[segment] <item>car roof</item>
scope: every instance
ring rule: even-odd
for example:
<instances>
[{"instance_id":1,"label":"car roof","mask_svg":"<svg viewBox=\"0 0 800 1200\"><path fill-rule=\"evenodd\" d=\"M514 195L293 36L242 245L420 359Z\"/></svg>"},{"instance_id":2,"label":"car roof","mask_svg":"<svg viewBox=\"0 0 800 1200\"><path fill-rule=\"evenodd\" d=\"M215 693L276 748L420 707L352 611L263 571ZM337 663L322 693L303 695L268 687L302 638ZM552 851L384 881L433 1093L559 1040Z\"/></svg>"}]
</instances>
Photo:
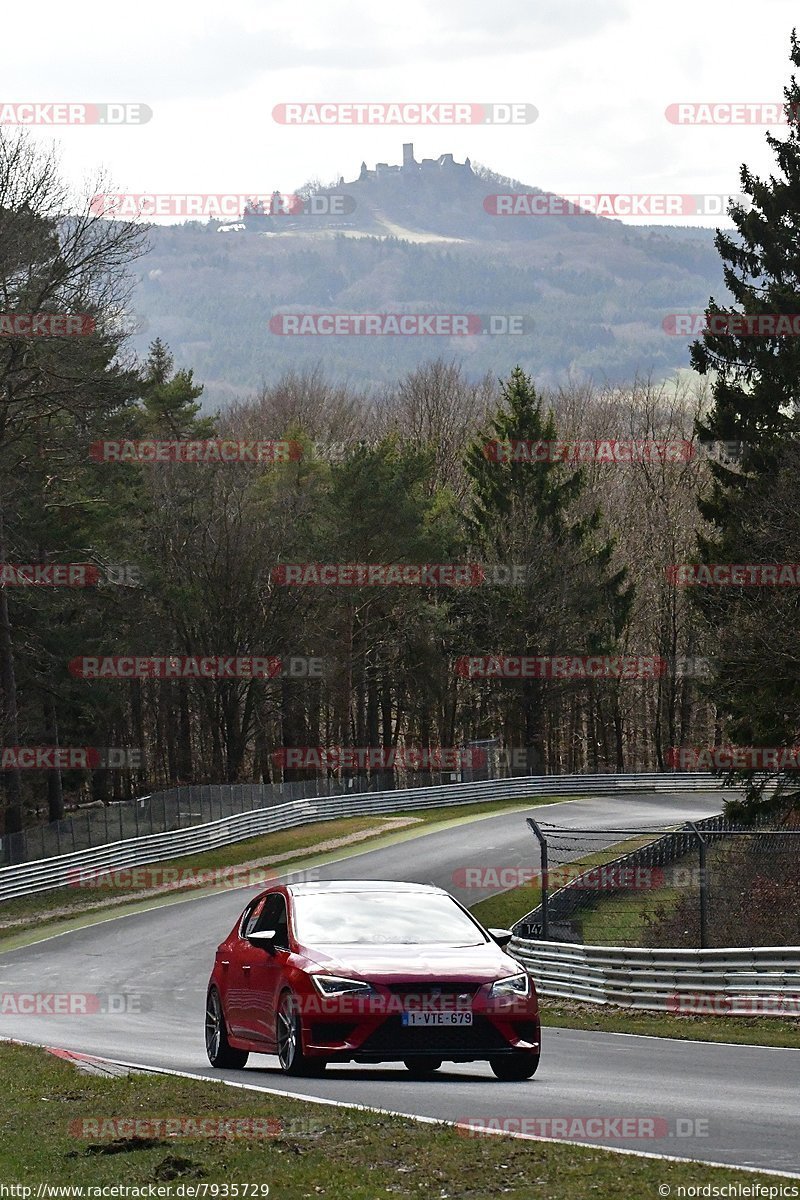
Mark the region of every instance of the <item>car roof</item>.
<instances>
[{"instance_id":1,"label":"car roof","mask_svg":"<svg viewBox=\"0 0 800 1200\"><path fill-rule=\"evenodd\" d=\"M394 892L448 894L442 889L433 885L393 881L359 880L333 880L285 884L286 890L291 894L358 892L390 891Z\"/></svg>"}]
</instances>

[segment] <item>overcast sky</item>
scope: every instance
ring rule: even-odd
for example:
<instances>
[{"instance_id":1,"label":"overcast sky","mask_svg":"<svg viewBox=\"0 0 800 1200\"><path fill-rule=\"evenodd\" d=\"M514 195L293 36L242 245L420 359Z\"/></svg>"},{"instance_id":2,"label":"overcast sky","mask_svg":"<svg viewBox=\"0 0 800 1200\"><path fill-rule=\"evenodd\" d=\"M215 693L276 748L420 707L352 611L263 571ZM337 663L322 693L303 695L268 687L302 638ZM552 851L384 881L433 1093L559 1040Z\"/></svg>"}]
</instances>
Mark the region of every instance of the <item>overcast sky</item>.
<instances>
[{"instance_id":1,"label":"overcast sky","mask_svg":"<svg viewBox=\"0 0 800 1200\"><path fill-rule=\"evenodd\" d=\"M2 101L137 101L151 106L154 118L143 126L39 129L35 136L58 140L66 174L77 183L104 167L119 190L138 192L290 192L309 177L354 179L363 160L398 162L403 141L414 141L417 158L451 151L536 186L559 192L736 192L741 162L765 173L772 166L761 125L695 127L668 123L665 108L679 101L779 101L789 74L789 35L799 9L789 0L673 0L663 5L647 0L437 0L436 4L323 3L318 0L295 3L143 0L124 6L85 0L77 8L55 0L38 0L34 10L15 4L4 8ZM539 110L535 123L510 127L290 127L273 121L273 106L292 101L391 101L528 102Z\"/></svg>"}]
</instances>

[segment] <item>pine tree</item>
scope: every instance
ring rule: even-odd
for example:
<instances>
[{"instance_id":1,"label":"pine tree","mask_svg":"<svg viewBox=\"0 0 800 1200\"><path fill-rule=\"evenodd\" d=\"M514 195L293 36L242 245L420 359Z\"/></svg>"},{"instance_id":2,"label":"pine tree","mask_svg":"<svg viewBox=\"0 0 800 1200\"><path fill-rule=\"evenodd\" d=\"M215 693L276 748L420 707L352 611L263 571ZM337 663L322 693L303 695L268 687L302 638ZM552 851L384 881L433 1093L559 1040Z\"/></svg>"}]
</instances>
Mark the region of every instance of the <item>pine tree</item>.
<instances>
[{"instance_id":1,"label":"pine tree","mask_svg":"<svg viewBox=\"0 0 800 1200\"><path fill-rule=\"evenodd\" d=\"M158 337L150 346L143 373L142 402L145 423L149 433L179 438L187 436L200 439L214 436L214 418L198 418L202 405L196 402L202 394L204 386L195 384L192 369L182 369L174 373L174 359L168 347Z\"/></svg>"},{"instance_id":2,"label":"pine tree","mask_svg":"<svg viewBox=\"0 0 800 1200\"><path fill-rule=\"evenodd\" d=\"M783 528L778 480L783 479L783 503L792 508L791 486L786 483L786 464L795 461L800 413L800 339L792 328L800 313L800 86L794 74L784 92L788 132L785 139L766 134L778 171L763 180L742 165L740 187L751 203L730 205L734 232L717 231L716 246L724 265L724 278L736 306L724 309L710 299L703 339L692 346L691 363L699 372L712 374L713 407L697 428L701 442L732 442L740 444L733 463L710 457L711 484L698 503L701 513L712 525L711 535L699 538L700 556L705 563L796 562L797 546ZM800 729L800 689L794 652L797 602L790 589L723 588L699 588L693 597L707 620L716 660L715 676L708 689L726 721L727 739L745 745L780 746L795 743ZM754 812L768 805L762 785L753 771L729 775L748 785L747 799L737 812ZM787 316L790 335L764 335L766 324L737 333L734 322L743 318L773 318ZM793 65L800 68L800 42L792 31L790 57Z\"/></svg>"},{"instance_id":3,"label":"pine tree","mask_svg":"<svg viewBox=\"0 0 800 1200\"><path fill-rule=\"evenodd\" d=\"M473 545L485 562L528 567L524 583L477 589L465 613L465 625L474 644L467 651L475 655L480 644L490 653L539 655L595 653L611 650L626 624L634 595L626 583L626 570L612 568L613 542L602 535L600 510L581 511L580 501L585 485L583 473L556 461L514 461L513 445L557 442L557 430L552 412L544 413L531 379L517 366L502 387L501 403L488 428L467 450L466 471L472 483L472 497L465 519ZM529 770L541 770L547 683L530 677L522 682L517 713L510 716L509 736L523 737Z\"/></svg>"},{"instance_id":4,"label":"pine tree","mask_svg":"<svg viewBox=\"0 0 800 1200\"><path fill-rule=\"evenodd\" d=\"M713 408L697 429L702 442L732 442L742 444L736 468L711 458L712 487L700 510L722 533L736 526L736 515L731 503L747 488L749 478L773 470L781 439L788 435L799 410L800 336L765 336L736 331L736 316L800 315L800 86L794 74L784 92L789 134L785 140L768 133L766 139L775 156L779 173L762 180L743 165L740 172L741 190L751 203L734 203L728 208L736 233L717 231L715 243L724 265L724 279L737 307L724 309L711 298L706 314L709 327L691 349L691 363L700 374L713 373ZM791 37L791 62L800 68L800 45L794 30Z\"/></svg>"}]
</instances>

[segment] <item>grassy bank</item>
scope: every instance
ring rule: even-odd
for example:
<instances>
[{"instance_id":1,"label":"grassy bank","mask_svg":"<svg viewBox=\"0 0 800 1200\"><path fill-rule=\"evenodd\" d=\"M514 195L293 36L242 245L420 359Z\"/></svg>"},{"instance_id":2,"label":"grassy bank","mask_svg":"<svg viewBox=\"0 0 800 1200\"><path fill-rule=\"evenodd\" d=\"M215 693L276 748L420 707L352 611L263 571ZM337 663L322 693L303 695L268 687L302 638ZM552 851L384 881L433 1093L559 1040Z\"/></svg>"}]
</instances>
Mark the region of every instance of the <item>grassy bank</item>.
<instances>
[{"instance_id":1,"label":"grassy bank","mask_svg":"<svg viewBox=\"0 0 800 1200\"><path fill-rule=\"evenodd\" d=\"M541 889L538 883L531 882L479 902L470 909L485 926L509 928L541 903ZM562 871L566 882L567 872L571 875L609 862L654 840L652 835L622 839L614 845L572 860L561 867L551 867L551 874L555 876ZM551 885L551 892L561 885Z\"/></svg>"},{"instance_id":2,"label":"grassy bank","mask_svg":"<svg viewBox=\"0 0 800 1200\"><path fill-rule=\"evenodd\" d=\"M126 1185L170 1184L173 1197L179 1184L268 1184L270 1200L304 1200L321 1197L373 1200L386 1194L401 1200L432 1197L471 1200L505 1196L509 1200L575 1200L658 1196L658 1184L687 1185L753 1184L754 1177L745 1171L625 1156L579 1146L516 1140L501 1136L468 1136L452 1127L417 1123L408 1119L315 1104L225 1087L218 1083L142 1074L113 1079L78 1074L72 1065L33 1048L0 1044L0 1074L5 1080L0 1147L0 1178L5 1184ZM178 1118L194 1122L211 1121L241 1133L227 1138L170 1135L153 1123ZM101 1121L122 1120L150 1121L149 1127L102 1126ZM777 1177L757 1176L760 1183L780 1183ZM492 1084L486 1084L486 1104L491 1109ZM660 1146L651 1140L643 1148L657 1151Z\"/></svg>"},{"instance_id":3,"label":"grassy bank","mask_svg":"<svg viewBox=\"0 0 800 1200\"><path fill-rule=\"evenodd\" d=\"M800 1017L738 1016L712 1016L641 1011L542 997L542 1022L546 1025L568 1028L716 1042L800 1048Z\"/></svg>"}]
</instances>

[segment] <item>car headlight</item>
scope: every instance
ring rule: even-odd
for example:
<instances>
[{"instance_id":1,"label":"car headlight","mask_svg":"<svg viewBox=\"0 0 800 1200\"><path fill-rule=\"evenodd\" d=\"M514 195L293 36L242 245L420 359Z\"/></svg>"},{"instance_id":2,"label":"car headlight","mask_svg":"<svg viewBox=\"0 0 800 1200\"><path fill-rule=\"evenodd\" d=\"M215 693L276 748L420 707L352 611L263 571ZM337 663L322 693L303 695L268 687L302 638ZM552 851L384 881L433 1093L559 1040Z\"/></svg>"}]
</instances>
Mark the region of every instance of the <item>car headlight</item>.
<instances>
[{"instance_id":1,"label":"car headlight","mask_svg":"<svg viewBox=\"0 0 800 1200\"><path fill-rule=\"evenodd\" d=\"M311 974L311 979L321 995L327 998L351 995L367 996L377 994L372 985L364 981L323 974Z\"/></svg>"},{"instance_id":2,"label":"car headlight","mask_svg":"<svg viewBox=\"0 0 800 1200\"><path fill-rule=\"evenodd\" d=\"M490 997L526 997L530 995L530 979L526 971L522 973L504 978L497 981L491 986Z\"/></svg>"}]
</instances>

